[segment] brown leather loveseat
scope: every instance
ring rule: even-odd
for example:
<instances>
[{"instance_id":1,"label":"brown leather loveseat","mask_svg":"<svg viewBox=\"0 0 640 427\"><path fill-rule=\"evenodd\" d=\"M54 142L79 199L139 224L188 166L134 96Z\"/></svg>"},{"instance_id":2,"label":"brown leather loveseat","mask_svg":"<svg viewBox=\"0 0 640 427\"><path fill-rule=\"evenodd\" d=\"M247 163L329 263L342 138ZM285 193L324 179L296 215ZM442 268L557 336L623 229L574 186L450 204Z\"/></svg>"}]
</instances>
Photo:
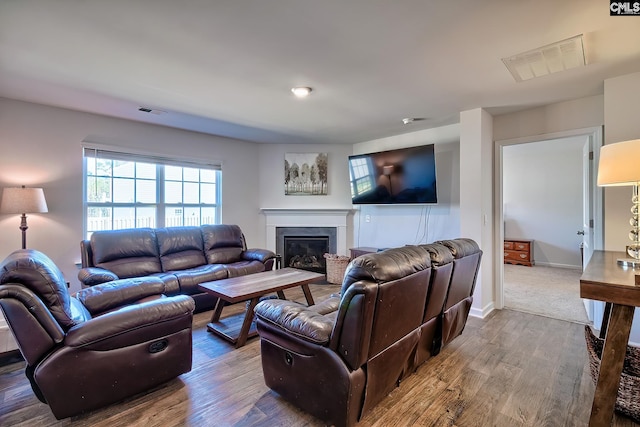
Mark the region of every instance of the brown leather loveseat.
<instances>
[{"instance_id":1,"label":"brown leather loveseat","mask_svg":"<svg viewBox=\"0 0 640 427\"><path fill-rule=\"evenodd\" d=\"M406 377L415 371L419 365L439 352L441 348L462 332L471 307L472 297L482 253L476 243L469 239L454 239L431 244L390 249L356 258L347 266L340 294L311 307L289 301L267 300L259 303L255 309L260 337L263 371L266 385L294 404L333 426L351 426L376 405Z\"/></svg>"},{"instance_id":2,"label":"brown leather loveseat","mask_svg":"<svg viewBox=\"0 0 640 427\"><path fill-rule=\"evenodd\" d=\"M192 298L183 295L164 297L164 284L157 278L123 279L79 291L73 296L69 295L62 273L46 255L34 250L20 250L13 253L0 263L0 307L26 362L26 375L36 396L49 406L56 418L60 419L76 415L112 403L154 387L190 370L192 362L192 325L194 302Z\"/></svg>"},{"instance_id":3,"label":"brown leather loveseat","mask_svg":"<svg viewBox=\"0 0 640 427\"><path fill-rule=\"evenodd\" d=\"M272 251L261 249L247 249L244 236L238 225L203 225L190 227L147 228L101 231L94 232L90 239L81 242L81 252L82 268L77 275L84 288L117 279L139 277L158 277L165 285L165 294L170 295L182 294L191 296L196 301L196 311L213 308L217 299L201 291L198 287L200 283L271 270L276 256Z\"/></svg>"}]
</instances>

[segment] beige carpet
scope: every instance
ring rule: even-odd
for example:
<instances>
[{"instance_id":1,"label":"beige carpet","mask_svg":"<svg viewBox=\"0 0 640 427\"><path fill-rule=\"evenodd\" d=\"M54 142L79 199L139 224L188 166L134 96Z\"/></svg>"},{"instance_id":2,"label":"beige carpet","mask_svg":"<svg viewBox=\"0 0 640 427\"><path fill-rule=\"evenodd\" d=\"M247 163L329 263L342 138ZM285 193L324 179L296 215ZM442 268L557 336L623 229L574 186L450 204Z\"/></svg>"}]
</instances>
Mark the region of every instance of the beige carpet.
<instances>
[{"instance_id":1,"label":"beige carpet","mask_svg":"<svg viewBox=\"0 0 640 427\"><path fill-rule=\"evenodd\" d=\"M579 295L579 279L582 274L580 270L539 266L528 267L524 266L504 264L504 300L506 308L563 320L585 324L589 322L583 302Z\"/></svg>"}]
</instances>

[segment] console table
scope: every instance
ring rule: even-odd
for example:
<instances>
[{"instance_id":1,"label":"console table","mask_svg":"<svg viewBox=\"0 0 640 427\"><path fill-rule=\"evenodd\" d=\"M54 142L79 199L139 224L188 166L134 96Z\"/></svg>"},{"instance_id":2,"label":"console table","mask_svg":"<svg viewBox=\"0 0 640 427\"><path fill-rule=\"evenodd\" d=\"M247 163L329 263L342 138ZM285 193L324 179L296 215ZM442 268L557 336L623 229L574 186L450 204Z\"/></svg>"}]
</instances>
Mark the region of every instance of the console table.
<instances>
[{"instance_id":1,"label":"console table","mask_svg":"<svg viewBox=\"0 0 640 427\"><path fill-rule=\"evenodd\" d=\"M605 341L602 353L601 364L592 406L589 426L610 426L612 419L627 345L629 338L635 307L640 306L640 282L636 284L640 271L617 264L617 258L627 258L625 252L601 251L594 252L580 280L580 294L581 298L603 301L612 307L610 313L603 321L602 330L606 329Z\"/></svg>"}]
</instances>

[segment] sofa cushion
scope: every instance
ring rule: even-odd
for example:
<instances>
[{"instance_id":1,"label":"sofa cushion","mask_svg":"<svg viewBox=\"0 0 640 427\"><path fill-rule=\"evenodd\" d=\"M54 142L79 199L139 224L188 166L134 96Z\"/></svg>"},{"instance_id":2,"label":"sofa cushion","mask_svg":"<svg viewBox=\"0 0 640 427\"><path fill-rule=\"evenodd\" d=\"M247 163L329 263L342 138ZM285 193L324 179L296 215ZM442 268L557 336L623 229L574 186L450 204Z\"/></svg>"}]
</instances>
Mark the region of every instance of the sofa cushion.
<instances>
[{"instance_id":1,"label":"sofa cushion","mask_svg":"<svg viewBox=\"0 0 640 427\"><path fill-rule=\"evenodd\" d=\"M245 249L243 236L240 227L236 225L203 225L201 227L204 244L204 250L208 264L218 264L233 263L242 259L242 254Z\"/></svg>"},{"instance_id":2,"label":"sofa cushion","mask_svg":"<svg viewBox=\"0 0 640 427\"><path fill-rule=\"evenodd\" d=\"M451 251L452 255L455 259L459 259L467 256L475 254L480 252L480 249L478 245L474 240L467 238L458 238L451 240L444 240L436 242L445 246Z\"/></svg>"},{"instance_id":3,"label":"sofa cushion","mask_svg":"<svg viewBox=\"0 0 640 427\"><path fill-rule=\"evenodd\" d=\"M94 266L110 270L120 278L139 277L162 271L159 255L156 235L154 230L150 228L142 228L138 229L131 229L100 231L94 232L91 237L91 247L94 258Z\"/></svg>"},{"instance_id":4,"label":"sofa cushion","mask_svg":"<svg viewBox=\"0 0 640 427\"><path fill-rule=\"evenodd\" d=\"M295 302L284 300L271 300L267 303L263 302L258 303L255 308L255 314L263 320L270 323L275 327L280 328L292 335L305 340L321 345L327 345L333 328L334 323L333 319L327 318L323 315L316 312L301 304Z\"/></svg>"},{"instance_id":5,"label":"sofa cushion","mask_svg":"<svg viewBox=\"0 0 640 427\"><path fill-rule=\"evenodd\" d=\"M209 264L185 270L172 272L178 280L181 294L192 295L196 293L202 292L198 287L199 284L206 282L224 279L228 278L228 272L225 266L217 264Z\"/></svg>"},{"instance_id":6,"label":"sofa cushion","mask_svg":"<svg viewBox=\"0 0 640 427\"><path fill-rule=\"evenodd\" d=\"M170 227L166 228L160 228L156 230L158 245L160 259L163 271L168 271L183 270L207 264L203 250L203 241L200 227Z\"/></svg>"},{"instance_id":7,"label":"sofa cushion","mask_svg":"<svg viewBox=\"0 0 640 427\"><path fill-rule=\"evenodd\" d=\"M165 289L164 294L168 296L172 296L176 295L180 293L180 287L178 279L174 273L170 272L159 272L148 275L151 277L156 277L160 279L164 283Z\"/></svg>"},{"instance_id":8,"label":"sofa cushion","mask_svg":"<svg viewBox=\"0 0 640 427\"><path fill-rule=\"evenodd\" d=\"M355 282L361 280L370 280L376 283L382 283L402 278L414 273L427 269L431 267L431 259L429 253L425 248L417 246L404 246L404 247L388 249L381 252L363 255L350 262L346 269L341 291L342 295L350 285ZM384 257L379 255L384 253Z\"/></svg>"},{"instance_id":9,"label":"sofa cushion","mask_svg":"<svg viewBox=\"0 0 640 427\"><path fill-rule=\"evenodd\" d=\"M262 262L258 261L241 261L230 264L226 264L224 265L228 271L228 277L236 277L265 271L265 266Z\"/></svg>"}]
</instances>

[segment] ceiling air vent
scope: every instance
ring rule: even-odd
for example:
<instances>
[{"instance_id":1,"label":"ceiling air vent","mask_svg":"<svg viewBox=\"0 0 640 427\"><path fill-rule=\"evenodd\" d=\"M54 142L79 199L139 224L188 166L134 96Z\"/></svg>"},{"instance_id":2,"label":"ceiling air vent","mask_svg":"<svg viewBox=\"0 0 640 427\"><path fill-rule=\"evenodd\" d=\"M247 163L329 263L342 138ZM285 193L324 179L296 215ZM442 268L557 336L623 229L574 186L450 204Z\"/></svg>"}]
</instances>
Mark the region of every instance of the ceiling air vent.
<instances>
[{"instance_id":1,"label":"ceiling air vent","mask_svg":"<svg viewBox=\"0 0 640 427\"><path fill-rule=\"evenodd\" d=\"M159 115L166 114L166 111L145 107L140 107L139 106L138 111L152 114Z\"/></svg>"},{"instance_id":2,"label":"ceiling air vent","mask_svg":"<svg viewBox=\"0 0 640 427\"><path fill-rule=\"evenodd\" d=\"M516 81L519 82L585 65L585 59L583 41L583 34L506 58L501 59Z\"/></svg>"}]
</instances>

